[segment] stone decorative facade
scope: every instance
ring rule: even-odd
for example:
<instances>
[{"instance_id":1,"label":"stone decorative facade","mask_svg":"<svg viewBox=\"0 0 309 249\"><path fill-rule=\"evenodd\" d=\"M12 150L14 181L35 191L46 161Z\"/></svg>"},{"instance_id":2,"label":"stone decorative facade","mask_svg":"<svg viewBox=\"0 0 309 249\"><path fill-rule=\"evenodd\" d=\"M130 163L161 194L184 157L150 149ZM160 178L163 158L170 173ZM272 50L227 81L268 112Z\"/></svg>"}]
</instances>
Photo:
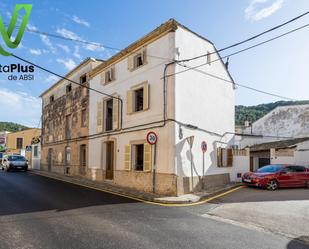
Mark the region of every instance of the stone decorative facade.
<instances>
[{"instance_id":1,"label":"stone decorative facade","mask_svg":"<svg viewBox=\"0 0 309 249\"><path fill-rule=\"evenodd\" d=\"M87 162L89 114L89 94L88 72L101 62L91 59L87 59L67 75L72 81L82 84L80 85L62 79L41 95L43 100L42 131L41 169L64 174L87 176Z\"/></svg>"}]
</instances>

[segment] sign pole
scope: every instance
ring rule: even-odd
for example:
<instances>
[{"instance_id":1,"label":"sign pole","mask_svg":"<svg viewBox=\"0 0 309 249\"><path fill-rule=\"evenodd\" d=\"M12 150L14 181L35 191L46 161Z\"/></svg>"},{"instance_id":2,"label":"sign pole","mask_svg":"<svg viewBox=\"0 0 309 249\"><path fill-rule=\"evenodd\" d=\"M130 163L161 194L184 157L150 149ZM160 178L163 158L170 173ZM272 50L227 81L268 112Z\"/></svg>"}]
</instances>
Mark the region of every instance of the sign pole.
<instances>
[{"instance_id":1,"label":"sign pole","mask_svg":"<svg viewBox=\"0 0 309 249\"><path fill-rule=\"evenodd\" d=\"M156 188L155 190L156 182L156 161L157 147L156 145L158 138L156 133L152 131L149 131L146 137L147 142L152 146L150 147L154 149L154 158L153 162L152 177L152 190L154 194L156 190Z\"/></svg>"},{"instance_id":2,"label":"sign pole","mask_svg":"<svg viewBox=\"0 0 309 249\"><path fill-rule=\"evenodd\" d=\"M205 165L205 152L201 153L203 154L203 165L202 169L203 167L202 181L202 189L204 189L204 179Z\"/></svg>"},{"instance_id":3,"label":"sign pole","mask_svg":"<svg viewBox=\"0 0 309 249\"><path fill-rule=\"evenodd\" d=\"M156 144L153 145L154 149L154 158L153 173L153 193L155 193L156 179L156 153L157 155L156 150L157 150L156 147L157 147Z\"/></svg>"}]
</instances>

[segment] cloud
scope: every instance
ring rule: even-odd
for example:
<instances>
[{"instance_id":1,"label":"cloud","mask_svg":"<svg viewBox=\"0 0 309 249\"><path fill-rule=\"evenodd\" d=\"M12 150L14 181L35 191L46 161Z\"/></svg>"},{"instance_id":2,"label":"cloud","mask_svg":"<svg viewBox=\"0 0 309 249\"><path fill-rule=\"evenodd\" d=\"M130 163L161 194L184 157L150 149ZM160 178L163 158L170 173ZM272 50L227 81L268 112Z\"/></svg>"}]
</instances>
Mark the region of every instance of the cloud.
<instances>
[{"instance_id":1,"label":"cloud","mask_svg":"<svg viewBox=\"0 0 309 249\"><path fill-rule=\"evenodd\" d=\"M72 20L76 23L82 25L86 27L90 27L90 26L89 22L86 21L82 19L77 16L73 16Z\"/></svg>"},{"instance_id":2,"label":"cloud","mask_svg":"<svg viewBox=\"0 0 309 249\"><path fill-rule=\"evenodd\" d=\"M104 51L104 47L103 47L98 43L92 42L92 44L89 44L85 45L85 49L91 51L101 52Z\"/></svg>"},{"instance_id":3,"label":"cloud","mask_svg":"<svg viewBox=\"0 0 309 249\"><path fill-rule=\"evenodd\" d=\"M43 43L50 49L52 53L55 53L56 51L56 49L53 45L48 37L48 36L41 34L40 37Z\"/></svg>"},{"instance_id":4,"label":"cloud","mask_svg":"<svg viewBox=\"0 0 309 249\"><path fill-rule=\"evenodd\" d=\"M18 92L3 88L0 88L0 105L3 110L11 110L8 112L3 112L1 115L1 119L3 120L20 123L21 121L25 125L34 127L37 126L41 115L41 102L40 98L35 97L25 92Z\"/></svg>"},{"instance_id":5,"label":"cloud","mask_svg":"<svg viewBox=\"0 0 309 249\"><path fill-rule=\"evenodd\" d=\"M281 9L285 0L273 0L271 4L270 2L266 7L258 9L258 5L264 4L269 2L269 0L252 0L248 7L245 10L245 17L250 20L257 21L268 17L272 15L280 9Z\"/></svg>"},{"instance_id":6,"label":"cloud","mask_svg":"<svg viewBox=\"0 0 309 249\"><path fill-rule=\"evenodd\" d=\"M42 54L42 51L39 49L30 49L29 52L34 55L37 55L38 56Z\"/></svg>"},{"instance_id":7,"label":"cloud","mask_svg":"<svg viewBox=\"0 0 309 249\"><path fill-rule=\"evenodd\" d=\"M81 56L79 52L79 48L80 50L79 46L75 46L73 56L79 59L81 58Z\"/></svg>"},{"instance_id":8,"label":"cloud","mask_svg":"<svg viewBox=\"0 0 309 249\"><path fill-rule=\"evenodd\" d=\"M66 53L70 53L70 48L68 46L61 44L57 44L57 46L64 50Z\"/></svg>"},{"instance_id":9,"label":"cloud","mask_svg":"<svg viewBox=\"0 0 309 249\"><path fill-rule=\"evenodd\" d=\"M59 57L56 61L61 64L62 64L69 70L71 70L77 66L77 65L73 60L69 58L65 59L60 59Z\"/></svg>"},{"instance_id":10,"label":"cloud","mask_svg":"<svg viewBox=\"0 0 309 249\"><path fill-rule=\"evenodd\" d=\"M46 82L49 83L56 83L60 78L54 75L50 75L46 78Z\"/></svg>"},{"instance_id":11,"label":"cloud","mask_svg":"<svg viewBox=\"0 0 309 249\"><path fill-rule=\"evenodd\" d=\"M29 29L31 31L36 31L39 29L37 27L29 23L27 25L27 29Z\"/></svg>"},{"instance_id":12,"label":"cloud","mask_svg":"<svg viewBox=\"0 0 309 249\"><path fill-rule=\"evenodd\" d=\"M81 37L80 38L77 34L72 31L68 30L64 28L58 28L56 31L57 33L66 38L76 40L82 40Z\"/></svg>"}]
</instances>

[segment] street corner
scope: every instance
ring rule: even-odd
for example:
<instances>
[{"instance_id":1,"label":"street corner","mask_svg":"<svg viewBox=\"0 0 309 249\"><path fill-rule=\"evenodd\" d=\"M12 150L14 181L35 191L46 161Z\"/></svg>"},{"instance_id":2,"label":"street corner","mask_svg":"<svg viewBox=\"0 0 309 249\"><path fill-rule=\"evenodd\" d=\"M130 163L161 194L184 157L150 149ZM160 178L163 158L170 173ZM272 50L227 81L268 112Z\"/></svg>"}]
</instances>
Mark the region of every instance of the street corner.
<instances>
[{"instance_id":1,"label":"street corner","mask_svg":"<svg viewBox=\"0 0 309 249\"><path fill-rule=\"evenodd\" d=\"M292 188L280 189L276 191L268 191L264 189L250 187L246 187L227 195L212 200L210 203L217 204L214 208L205 213L205 216L225 222L248 227L250 226L255 228L273 232L295 238L301 235L304 239L309 233L309 219L307 213L309 202L309 190L305 188Z\"/></svg>"}]
</instances>

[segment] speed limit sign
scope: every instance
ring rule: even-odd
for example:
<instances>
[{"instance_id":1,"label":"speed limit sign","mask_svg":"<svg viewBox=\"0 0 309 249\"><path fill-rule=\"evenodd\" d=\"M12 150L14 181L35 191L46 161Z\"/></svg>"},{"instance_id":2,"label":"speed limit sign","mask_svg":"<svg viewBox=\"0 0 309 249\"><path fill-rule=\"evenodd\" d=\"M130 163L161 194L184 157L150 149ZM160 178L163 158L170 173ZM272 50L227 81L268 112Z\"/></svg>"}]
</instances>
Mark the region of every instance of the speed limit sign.
<instances>
[{"instance_id":1,"label":"speed limit sign","mask_svg":"<svg viewBox=\"0 0 309 249\"><path fill-rule=\"evenodd\" d=\"M152 145L156 144L158 139L157 135L155 134L157 133L155 133L151 131L151 132L148 133L146 138L148 143Z\"/></svg>"}]
</instances>

